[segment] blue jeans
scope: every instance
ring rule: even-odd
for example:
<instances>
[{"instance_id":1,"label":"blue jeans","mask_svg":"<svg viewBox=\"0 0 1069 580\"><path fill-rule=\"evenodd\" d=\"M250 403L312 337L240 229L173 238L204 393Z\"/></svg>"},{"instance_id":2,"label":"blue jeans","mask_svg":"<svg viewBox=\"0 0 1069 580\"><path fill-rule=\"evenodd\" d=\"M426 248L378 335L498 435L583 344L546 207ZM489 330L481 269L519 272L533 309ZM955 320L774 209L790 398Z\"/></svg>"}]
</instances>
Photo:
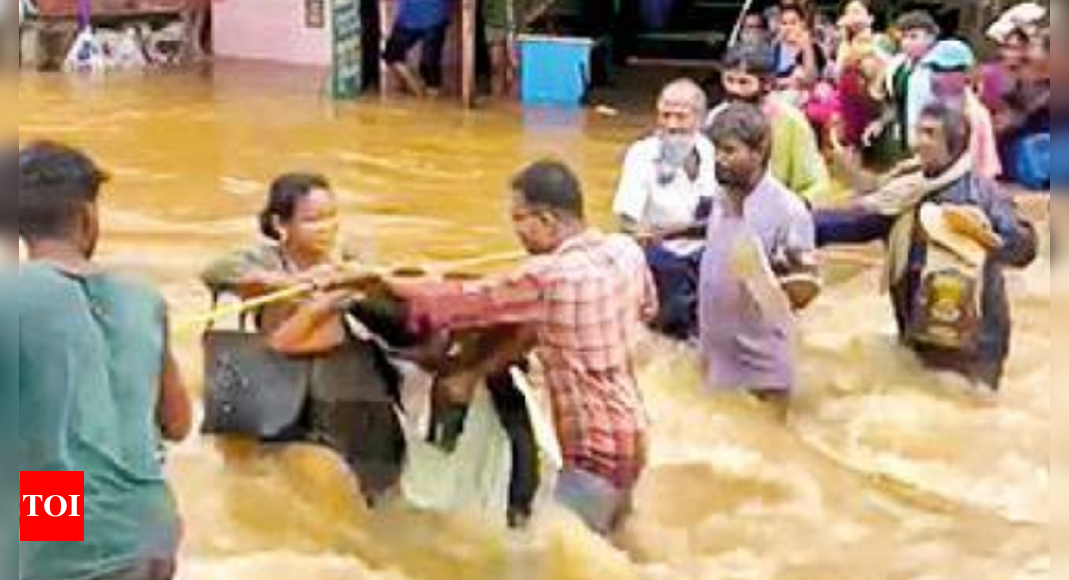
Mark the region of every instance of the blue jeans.
<instances>
[{"instance_id":1,"label":"blue jeans","mask_svg":"<svg viewBox=\"0 0 1069 580\"><path fill-rule=\"evenodd\" d=\"M623 491L618 489L610 482L602 478L581 470L565 469L559 476L554 496L558 502L580 517L588 527L597 533L606 536L614 532L631 510L632 497L631 490Z\"/></svg>"},{"instance_id":2,"label":"blue jeans","mask_svg":"<svg viewBox=\"0 0 1069 580\"><path fill-rule=\"evenodd\" d=\"M655 330L671 338L684 341L696 336L698 332L698 297L699 275L703 252L697 251L690 255L681 256L658 244L647 248L646 253L647 261L653 274L659 297L659 312L652 325Z\"/></svg>"}]
</instances>

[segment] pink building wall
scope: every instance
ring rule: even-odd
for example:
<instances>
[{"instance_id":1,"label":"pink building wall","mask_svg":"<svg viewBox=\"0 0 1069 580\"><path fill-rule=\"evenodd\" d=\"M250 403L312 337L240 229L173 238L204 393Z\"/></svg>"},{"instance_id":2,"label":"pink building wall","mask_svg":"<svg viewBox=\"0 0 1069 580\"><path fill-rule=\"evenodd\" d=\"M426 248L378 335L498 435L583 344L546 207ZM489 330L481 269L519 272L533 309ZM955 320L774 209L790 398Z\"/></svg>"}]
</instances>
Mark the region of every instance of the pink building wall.
<instances>
[{"instance_id":1,"label":"pink building wall","mask_svg":"<svg viewBox=\"0 0 1069 580\"><path fill-rule=\"evenodd\" d=\"M325 0L327 21L323 28L308 28L306 24L305 0L212 0L213 17L213 47L216 55L224 57L285 62L295 64L328 67L331 63L331 32L329 18L330 0Z\"/></svg>"}]
</instances>

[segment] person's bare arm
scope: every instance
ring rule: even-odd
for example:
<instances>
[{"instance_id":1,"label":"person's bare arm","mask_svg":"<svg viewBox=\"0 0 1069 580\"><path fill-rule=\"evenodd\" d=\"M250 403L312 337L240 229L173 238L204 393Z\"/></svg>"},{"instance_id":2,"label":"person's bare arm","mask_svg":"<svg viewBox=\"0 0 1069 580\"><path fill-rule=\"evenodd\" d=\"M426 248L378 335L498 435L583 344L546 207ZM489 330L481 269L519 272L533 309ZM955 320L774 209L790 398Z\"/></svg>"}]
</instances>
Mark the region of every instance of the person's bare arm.
<instances>
[{"instance_id":1,"label":"person's bare arm","mask_svg":"<svg viewBox=\"0 0 1069 580\"><path fill-rule=\"evenodd\" d=\"M472 394L480 382L490 375L502 372L525 356L536 345L536 332L531 325L515 325L488 330L466 345L465 349L438 381L438 386L454 400L470 400Z\"/></svg>"},{"instance_id":2,"label":"person's bare arm","mask_svg":"<svg viewBox=\"0 0 1069 580\"><path fill-rule=\"evenodd\" d=\"M163 370L160 387L161 390L157 410L157 420L162 437L167 441L178 442L186 438L192 429L193 419L192 404L180 372L179 366L169 344L165 348Z\"/></svg>"},{"instance_id":3,"label":"person's bare arm","mask_svg":"<svg viewBox=\"0 0 1069 580\"><path fill-rule=\"evenodd\" d=\"M337 348L345 341L345 332L341 313L343 306L353 295L349 290L335 290L320 294L308 302L299 306L267 336L268 346L273 350L283 354L295 356L305 356L325 353Z\"/></svg>"},{"instance_id":4,"label":"person's bare arm","mask_svg":"<svg viewBox=\"0 0 1069 580\"><path fill-rule=\"evenodd\" d=\"M807 35L801 47L802 51L802 62L801 71L796 81L800 88L806 90L810 90L817 84L820 79L820 72L816 44L812 41L811 37Z\"/></svg>"}]
</instances>

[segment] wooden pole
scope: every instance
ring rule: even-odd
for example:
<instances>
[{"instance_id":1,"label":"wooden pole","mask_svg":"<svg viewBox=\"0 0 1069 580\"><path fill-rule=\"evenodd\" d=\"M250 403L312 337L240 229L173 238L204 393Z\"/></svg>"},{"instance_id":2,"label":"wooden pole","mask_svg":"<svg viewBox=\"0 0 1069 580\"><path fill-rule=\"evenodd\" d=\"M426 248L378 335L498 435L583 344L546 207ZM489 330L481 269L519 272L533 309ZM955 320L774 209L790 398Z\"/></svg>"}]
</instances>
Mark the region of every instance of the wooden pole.
<instances>
[{"instance_id":1,"label":"wooden pole","mask_svg":"<svg viewBox=\"0 0 1069 580\"><path fill-rule=\"evenodd\" d=\"M475 107L476 77L476 0L462 0L461 9L461 92L461 100L464 107L470 109Z\"/></svg>"},{"instance_id":2,"label":"wooden pole","mask_svg":"<svg viewBox=\"0 0 1069 580\"><path fill-rule=\"evenodd\" d=\"M380 46L376 48L380 58L380 81L379 85L381 98L387 98L394 90L394 76L382 58L384 53L387 41L392 31L397 9L395 0L378 0L380 17ZM369 50L366 46L364 50Z\"/></svg>"}]
</instances>

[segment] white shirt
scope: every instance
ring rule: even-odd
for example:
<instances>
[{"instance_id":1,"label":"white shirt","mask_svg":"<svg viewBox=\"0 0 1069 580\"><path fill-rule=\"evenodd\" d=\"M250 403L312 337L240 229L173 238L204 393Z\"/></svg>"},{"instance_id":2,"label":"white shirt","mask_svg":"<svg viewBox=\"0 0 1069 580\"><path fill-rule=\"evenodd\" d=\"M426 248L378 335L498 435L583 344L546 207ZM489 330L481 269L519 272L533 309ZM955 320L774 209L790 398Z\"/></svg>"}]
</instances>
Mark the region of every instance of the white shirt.
<instances>
[{"instance_id":1,"label":"white shirt","mask_svg":"<svg viewBox=\"0 0 1069 580\"><path fill-rule=\"evenodd\" d=\"M627 153L613 207L615 216L628 219L643 229L657 229L680 228L695 224L696 212L702 199L713 197L716 188L715 167L715 151L712 143L704 135L698 135L696 146L700 162L697 180L691 180L684 169L676 169L669 179L662 178L660 164L662 149L659 137L652 136L635 143ZM672 240L665 243L666 248L679 255L688 255L700 249L704 243L699 240Z\"/></svg>"}]
</instances>

